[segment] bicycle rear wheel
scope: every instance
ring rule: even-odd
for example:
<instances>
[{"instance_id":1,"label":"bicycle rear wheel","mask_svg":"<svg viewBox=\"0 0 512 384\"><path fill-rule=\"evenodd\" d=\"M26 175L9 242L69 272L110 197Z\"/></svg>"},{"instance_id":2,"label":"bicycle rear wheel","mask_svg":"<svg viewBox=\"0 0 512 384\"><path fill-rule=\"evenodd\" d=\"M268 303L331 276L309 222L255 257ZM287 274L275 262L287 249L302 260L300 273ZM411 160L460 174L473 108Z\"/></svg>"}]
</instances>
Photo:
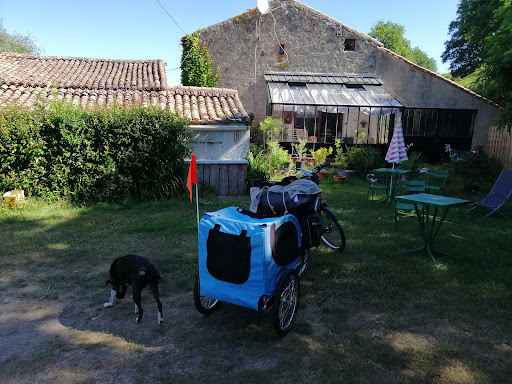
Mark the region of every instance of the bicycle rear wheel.
<instances>
[{"instance_id":1,"label":"bicycle rear wheel","mask_svg":"<svg viewBox=\"0 0 512 384\"><path fill-rule=\"evenodd\" d=\"M273 305L271 315L274 328L279 336L283 336L287 334L292 327L295 319L299 303L300 289L300 283L298 275L295 270L287 270L280 279L276 287Z\"/></svg>"},{"instance_id":2,"label":"bicycle rear wheel","mask_svg":"<svg viewBox=\"0 0 512 384\"><path fill-rule=\"evenodd\" d=\"M346 240L344 231L339 222L339 220L335 213L328 208L323 205L318 213L320 218L323 233L321 237L322 242L329 247L334 250L341 252L345 248L346 244Z\"/></svg>"}]
</instances>

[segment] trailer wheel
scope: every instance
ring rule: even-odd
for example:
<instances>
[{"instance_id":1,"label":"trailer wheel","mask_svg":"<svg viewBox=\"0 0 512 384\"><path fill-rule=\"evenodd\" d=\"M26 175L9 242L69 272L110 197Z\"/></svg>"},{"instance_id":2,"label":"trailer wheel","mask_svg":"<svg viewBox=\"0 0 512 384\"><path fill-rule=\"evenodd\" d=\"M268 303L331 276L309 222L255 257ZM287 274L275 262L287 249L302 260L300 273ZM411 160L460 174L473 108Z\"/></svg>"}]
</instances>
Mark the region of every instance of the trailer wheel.
<instances>
[{"instance_id":1,"label":"trailer wheel","mask_svg":"<svg viewBox=\"0 0 512 384\"><path fill-rule=\"evenodd\" d=\"M197 309L200 313L204 315L208 315L214 312L218 308L221 303L219 300L202 296L200 296L200 287L199 274L196 277L194 288L194 303Z\"/></svg>"}]
</instances>

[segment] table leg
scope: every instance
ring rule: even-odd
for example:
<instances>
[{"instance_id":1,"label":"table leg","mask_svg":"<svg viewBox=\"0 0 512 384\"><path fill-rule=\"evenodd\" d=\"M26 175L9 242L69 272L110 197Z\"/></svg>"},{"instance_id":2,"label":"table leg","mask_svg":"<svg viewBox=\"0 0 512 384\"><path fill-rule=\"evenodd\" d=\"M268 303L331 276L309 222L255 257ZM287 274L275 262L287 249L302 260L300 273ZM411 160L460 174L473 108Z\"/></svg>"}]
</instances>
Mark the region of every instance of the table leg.
<instances>
[{"instance_id":1,"label":"table leg","mask_svg":"<svg viewBox=\"0 0 512 384\"><path fill-rule=\"evenodd\" d=\"M449 207L448 207L444 209L442 214L437 224L437 228L435 225L435 222L432 228L432 234L431 238L430 243L431 252L434 253L445 256L448 256L448 254L434 249L433 244L436 237L439 231L441 226L444 221L449 209ZM434 220L437 213L437 209L436 207L435 213Z\"/></svg>"},{"instance_id":2,"label":"table leg","mask_svg":"<svg viewBox=\"0 0 512 384\"><path fill-rule=\"evenodd\" d=\"M434 209L434 213L431 219L430 214L430 207L426 206L426 213L425 238L425 244L428 255L435 264L436 260L433 254L433 248L432 248L435 226L436 224L437 208Z\"/></svg>"},{"instance_id":3,"label":"table leg","mask_svg":"<svg viewBox=\"0 0 512 384\"><path fill-rule=\"evenodd\" d=\"M406 251L400 252L400 254L419 252L425 250L427 254L434 263L438 263L434 255L436 254L440 255L449 256L445 253L434 249L433 245L434 241L447 214L449 208L445 208L438 220L438 208L435 208L431 218L430 213L430 209L428 206L421 209L415 203L415 210L424 244L420 247Z\"/></svg>"},{"instance_id":4,"label":"table leg","mask_svg":"<svg viewBox=\"0 0 512 384\"><path fill-rule=\"evenodd\" d=\"M405 251L398 253L401 254L410 253L414 253L419 252L425 250L428 252L427 247L428 241L426 236L426 232L425 211L422 209L421 211L419 210L417 205L415 203L415 210L419 225L420 229L420 233L421 233L424 241L424 245L420 247Z\"/></svg>"}]
</instances>

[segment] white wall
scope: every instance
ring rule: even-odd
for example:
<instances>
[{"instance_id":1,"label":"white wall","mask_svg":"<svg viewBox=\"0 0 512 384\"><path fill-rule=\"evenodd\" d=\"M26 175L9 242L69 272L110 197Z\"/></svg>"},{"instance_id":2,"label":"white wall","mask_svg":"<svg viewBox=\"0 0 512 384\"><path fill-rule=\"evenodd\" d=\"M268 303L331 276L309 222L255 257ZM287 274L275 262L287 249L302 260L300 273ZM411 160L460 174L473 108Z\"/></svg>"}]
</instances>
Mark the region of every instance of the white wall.
<instances>
[{"instance_id":1,"label":"white wall","mask_svg":"<svg viewBox=\"0 0 512 384\"><path fill-rule=\"evenodd\" d=\"M227 161L244 162L249 153L250 131L250 127L244 126L218 125L209 126L203 125L191 125L193 133L189 141L189 145L198 162L221 161Z\"/></svg>"}]
</instances>

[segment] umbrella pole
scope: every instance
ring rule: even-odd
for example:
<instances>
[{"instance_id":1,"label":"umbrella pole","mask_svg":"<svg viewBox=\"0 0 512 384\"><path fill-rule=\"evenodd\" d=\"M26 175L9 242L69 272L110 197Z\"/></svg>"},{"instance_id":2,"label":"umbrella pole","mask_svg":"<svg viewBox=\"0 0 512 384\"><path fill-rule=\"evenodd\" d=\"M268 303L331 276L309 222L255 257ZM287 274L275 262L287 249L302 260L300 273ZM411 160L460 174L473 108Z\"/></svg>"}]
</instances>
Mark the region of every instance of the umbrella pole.
<instances>
[{"instance_id":1,"label":"umbrella pole","mask_svg":"<svg viewBox=\"0 0 512 384\"><path fill-rule=\"evenodd\" d=\"M388 196L388 205L391 201L392 192L393 184L393 179L394 175L392 172L390 179L390 188ZM392 163L392 168L394 171L395 164L396 163Z\"/></svg>"}]
</instances>

